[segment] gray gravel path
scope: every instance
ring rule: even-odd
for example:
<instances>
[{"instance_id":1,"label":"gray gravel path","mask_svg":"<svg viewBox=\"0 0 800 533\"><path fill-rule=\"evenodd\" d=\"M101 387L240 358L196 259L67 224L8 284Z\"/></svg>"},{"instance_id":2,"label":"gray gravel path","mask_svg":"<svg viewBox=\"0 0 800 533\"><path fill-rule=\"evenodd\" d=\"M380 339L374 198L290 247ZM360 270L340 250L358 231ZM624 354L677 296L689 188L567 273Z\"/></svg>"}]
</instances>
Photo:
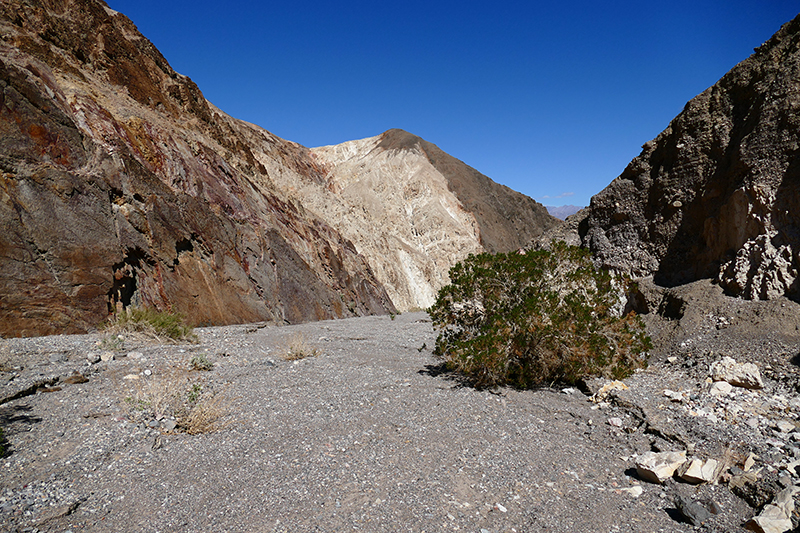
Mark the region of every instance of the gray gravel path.
<instances>
[{"instance_id":1,"label":"gray gravel path","mask_svg":"<svg viewBox=\"0 0 800 533\"><path fill-rule=\"evenodd\" d=\"M254 325L199 329L198 345L125 345L139 354L87 366L86 353L97 352L99 335L4 340L6 357L24 369L6 374L0 391L8 395L50 375L66 376L79 369L90 381L39 389L53 391L20 397L0 405L0 421L12 452L0 462L0 531L281 532L321 531L412 532L462 531L499 533L507 531L660 532L693 530L673 519L671 495L675 490L716 500L727 513L709 531L734 531L750 512L722 486L668 487L644 483L632 476L630 455L649 450L652 440L640 431L627 432L606 423L613 413L598 408L577 391L476 391L441 373L430 351L435 335L425 313L408 313L395 317L372 317L281 327ZM231 398L231 425L213 433L193 435L150 428L124 400L148 383L183 368L199 353L215 363L211 372L189 372L188 377ZM279 357L296 334L321 353L292 363ZM641 484L645 492L638 499L619 489Z\"/></svg>"}]
</instances>

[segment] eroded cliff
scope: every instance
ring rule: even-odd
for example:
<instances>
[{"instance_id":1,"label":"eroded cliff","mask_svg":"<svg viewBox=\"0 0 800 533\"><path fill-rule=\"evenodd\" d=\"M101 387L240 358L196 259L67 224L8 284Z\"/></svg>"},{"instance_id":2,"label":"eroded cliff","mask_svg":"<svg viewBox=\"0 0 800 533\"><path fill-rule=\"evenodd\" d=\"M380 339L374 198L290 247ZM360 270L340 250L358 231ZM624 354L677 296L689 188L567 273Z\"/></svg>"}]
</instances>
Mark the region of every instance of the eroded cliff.
<instances>
[{"instance_id":1,"label":"eroded cliff","mask_svg":"<svg viewBox=\"0 0 800 533\"><path fill-rule=\"evenodd\" d=\"M703 278L715 278L730 294L753 299L768 299L785 295L799 297L798 274L800 267L800 90L800 16L783 26L772 38L710 88L689 102L663 133L643 146L641 154L605 189L593 198L579 230L582 239L602 264L640 276L653 275L657 283L670 287Z\"/></svg>"}]
</instances>

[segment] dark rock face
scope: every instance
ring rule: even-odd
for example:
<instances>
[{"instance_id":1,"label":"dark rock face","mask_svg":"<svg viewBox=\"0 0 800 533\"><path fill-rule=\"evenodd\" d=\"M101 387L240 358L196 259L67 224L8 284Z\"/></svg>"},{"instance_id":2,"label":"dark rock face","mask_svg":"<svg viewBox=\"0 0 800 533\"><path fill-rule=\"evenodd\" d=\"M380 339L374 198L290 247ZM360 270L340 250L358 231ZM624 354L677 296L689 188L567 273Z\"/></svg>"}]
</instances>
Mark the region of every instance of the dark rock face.
<instances>
[{"instance_id":1,"label":"dark rock face","mask_svg":"<svg viewBox=\"0 0 800 533\"><path fill-rule=\"evenodd\" d=\"M181 311L196 325L268 320L291 322L394 311L394 306L355 247L329 225L284 198L272 185L267 167L309 176L316 172L302 148L225 115L207 103L194 83L175 72L127 18L94 0L0 1L0 220L0 336L85 332L118 307L137 304Z\"/></svg>"},{"instance_id":2,"label":"dark rock face","mask_svg":"<svg viewBox=\"0 0 800 533\"><path fill-rule=\"evenodd\" d=\"M709 89L690 101L664 132L643 146L641 154L630 163L623 173L592 200L588 215L579 225L580 237L602 264L639 276L653 275L657 283L670 287L703 278L715 278L730 294L752 299L767 299L785 295L799 297L798 279L800 256L800 16L782 27L778 33Z\"/></svg>"}]
</instances>

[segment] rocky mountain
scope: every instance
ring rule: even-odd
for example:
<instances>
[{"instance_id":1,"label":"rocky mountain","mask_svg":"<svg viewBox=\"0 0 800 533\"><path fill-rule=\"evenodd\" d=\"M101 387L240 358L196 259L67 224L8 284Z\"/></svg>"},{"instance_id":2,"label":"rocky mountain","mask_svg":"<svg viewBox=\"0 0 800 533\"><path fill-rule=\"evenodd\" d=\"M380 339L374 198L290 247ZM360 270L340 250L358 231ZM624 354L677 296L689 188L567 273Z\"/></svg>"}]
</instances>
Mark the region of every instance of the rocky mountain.
<instances>
[{"instance_id":1,"label":"rocky mountain","mask_svg":"<svg viewBox=\"0 0 800 533\"><path fill-rule=\"evenodd\" d=\"M524 247L546 229L558 223L535 201L491 180L432 144L401 130L391 130L379 136L332 146L311 149L312 159L326 173L325 183L308 180L297 191L307 207L329 221L367 257L377 278L386 289L395 305L402 310L430 307L438 289L448 281L447 275L454 258L461 259L470 253L508 251Z\"/></svg>"},{"instance_id":2,"label":"rocky mountain","mask_svg":"<svg viewBox=\"0 0 800 533\"><path fill-rule=\"evenodd\" d=\"M800 16L784 25L773 37L711 87L689 102L684 109L657 138L645 144L640 155L605 189L593 198L584 218L578 225L581 238L602 264L640 276L653 275L658 285L673 286L703 278L716 279L730 294L752 299L768 299L786 295L800 297L798 274L800 267L800 56Z\"/></svg>"},{"instance_id":3,"label":"rocky mountain","mask_svg":"<svg viewBox=\"0 0 800 533\"><path fill-rule=\"evenodd\" d=\"M568 205L561 206L545 206L549 214L561 220L565 220L566 218L580 211L584 207L580 206Z\"/></svg>"},{"instance_id":4,"label":"rocky mountain","mask_svg":"<svg viewBox=\"0 0 800 533\"><path fill-rule=\"evenodd\" d=\"M470 251L515 249L556 222L534 201L498 185L424 141L403 132L391 131L378 138L313 150L282 139L257 126L231 118L207 101L192 80L177 73L129 19L97 0L0 0L0 283L0 336L83 332L117 309L134 304L181 311L196 325L264 321L291 322L389 312L428 305L432 294L445 280L448 267Z\"/></svg>"}]
</instances>

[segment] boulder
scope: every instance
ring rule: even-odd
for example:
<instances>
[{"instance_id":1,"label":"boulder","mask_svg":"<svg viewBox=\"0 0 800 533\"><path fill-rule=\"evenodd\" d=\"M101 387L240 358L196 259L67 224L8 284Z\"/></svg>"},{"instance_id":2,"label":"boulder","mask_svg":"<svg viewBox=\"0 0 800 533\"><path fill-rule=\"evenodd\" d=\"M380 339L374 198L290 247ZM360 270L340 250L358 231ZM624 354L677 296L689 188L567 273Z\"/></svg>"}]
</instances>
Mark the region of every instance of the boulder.
<instances>
[{"instance_id":1,"label":"boulder","mask_svg":"<svg viewBox=\"0 0 800 533\"><path fill-rule=\"evenodd\" d=\"M796 487L789 487L778 493L772 503L766 505L758 515L746 523L745 528L758 533L785 533L792 530L793 526L791 518L795 508L794 499L794 494L800 492L800 488Z\"/></svg>"},{"instance_id":2,"label":"boulder","mask_svg":"<svg viewBox=\"0 0 800 533\"><path fill-rule=\"evenodd\" d=\"M679 452L647 452L639 456L636 461L636 467L637 473L641 479L660 484L674 475L675 471L686 461L686 451Z\"/></svg>"},{"instance_id":3,"label":"boulder","mask_svg":"<svg viewBox=\"0 0 800 533\"><path fill-rule=\"evenodd\" d=\"M764 385L758 367L752 363L738 363L732 358L727 356L711 364L710 369L710 376L715 381L724 381L735 386L751 389L761 389Z\"/></svg>"},{"instance_id":4,"label":"boulder","mask_svg":"<svg viewBox=\"0 0 800 533\"><path fill-rule=\"evenodd\" d=\"M696 458L688 461L681 466L677 471L678 477L687 482L695 484L706 483L714 481L716 473L719 467L719 462L711 458L705 461Z\"/></svg>"}]
</instances>

